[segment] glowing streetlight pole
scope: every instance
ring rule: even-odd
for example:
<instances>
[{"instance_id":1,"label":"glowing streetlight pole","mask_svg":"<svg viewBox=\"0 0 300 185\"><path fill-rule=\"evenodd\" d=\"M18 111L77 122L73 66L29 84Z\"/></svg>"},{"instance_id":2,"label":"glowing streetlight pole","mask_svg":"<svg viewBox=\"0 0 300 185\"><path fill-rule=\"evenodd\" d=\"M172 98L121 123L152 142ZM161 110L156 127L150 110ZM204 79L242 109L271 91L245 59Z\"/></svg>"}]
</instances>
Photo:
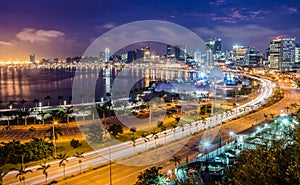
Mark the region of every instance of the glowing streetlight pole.
<instances>
[{"instance_id":1,"label":"glowing streetlight pole","mask_svg":"<svg viewBox=\"0 0 300 185\"><path fill-rule=\"evenodd\" d=\"M229 132L228 145L231 139L234 135L234 132L232 131Z\"/></svg>"}]
</instances>

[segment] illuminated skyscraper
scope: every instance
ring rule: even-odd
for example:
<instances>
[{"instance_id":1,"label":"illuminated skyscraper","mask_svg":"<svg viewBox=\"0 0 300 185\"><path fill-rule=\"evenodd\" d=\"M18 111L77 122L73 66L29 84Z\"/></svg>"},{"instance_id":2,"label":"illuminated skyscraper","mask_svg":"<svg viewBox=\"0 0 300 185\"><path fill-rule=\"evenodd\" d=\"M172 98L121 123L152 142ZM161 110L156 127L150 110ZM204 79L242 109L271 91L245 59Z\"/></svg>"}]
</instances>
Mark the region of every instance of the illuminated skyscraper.
<instances>
[{"instance_id":1,"label":"illuminated skyscraper","mask_svg":"<svg viewBox=\"0 0 300 185\"><path fill-rule=\"evenodd\" d=\"M213 39L208 39L210 40L204 43L209 47L207 48L210 48L211 49L213 54L221 54L222 45L221 38L211 38Z\"/></svg>"},{"instance_id":2,"label":"illuminated skyscraper","mask_svg":"<svg viewBox=\"0 0 300 185\"><path fill-rule=\"evenodd\" d=\"M175 51L175 58L182 59L184 59L185 55L184 50L185 52L185 46L183 44L179 44L181 45L178 45L174 47Z\"/></svg>"},{"instance_id":3,"label":"illuminated skyscraper","mask_svg":"<svg viewBox=\"0 0 300 185\"><path fill-rule=\"evenodd\" d=\"M105 52L101 51L103 52L100 52L99 57L99 61L101 62L105 62Z\"/></svg>"},{"instance_id":4,"label":"illuminated skyscraper","mask_svg":"<svg viewBox=\"0 0 300 185\"><path fill-rule=\"evenodd\" d=\"M213 66L214 65L213 60L213 54L211 49L208 49L206 52L206 66L208 67L209 66Z\"/></svg>"},{"instance_id":5,"label":"illuminated skyscraper","mask_svg":"<svg viewBox=\"0 0 300 185\"><path fill-rule=\"evenodd\" d=\"M35 54L31 54L30 57L30 61L31 63L35 63Z\"/></svg>"},{"instance_id":6,"label":"illuminated skyscraper","mask_svg":"<svg viewBox=\"0 0 300 185\"><path fill-rule=\"evenodd\" d=\"M201 51L200 53L199 49L196 49L195 53L194 51L194 58L195 62L199 62L197 63L201 62Z\"/></svg>"},{"instance_id":7,"label":"illuminated skyscraper","mask_svg":"<svg viewBox=\"0 0 300 185\"><path fill-rule=\"evenodd\" d=\"M107 48L105 50L105 62L109 61L110 55L110 50L111 49Z\"/></svg>"},{"instance_id":8,"label":"illuminated skyscraper","mask_svg":"<svg viewBox=\"0 0 300 185\"><path fill-rule=\"evenodd\" d=\"M244 66L248 66L249 64L249 48L248 46L244 46L237 45L233 46L233 54L232 58L235 63L235 65Z\"/></svg>"},{"instance_id":9,"label":"illuminated skyscraper","mask_svg":"<svg viewBox=\"0 0 300 185\"><path fill-rule=\"evenodd\" d=\"M259 65L261 58L261 53L254 48L251 48L249 51L249 66L251 66L255 67Z\"/></svg>"},{"instance_id":10,"label":"illuminated skyscraper","mask_svg":"<svg viewBox=\"0 0 300 185\"><path fill-rule=\"evenodd\" d=\"M166 51L167 49L166 53L167 57L175 57L175 47L171 45L167 45Z\"/></svg>"},{"instance_id":11,"label":"illuminated skyscraper","mask_svg":"<svg viewBox=\"0 0 300 185\"><path fill-rule=\"evenodd\" d=\"M277 69L282 72L285 71L290 71L295 64L295 50L296 46L295 42L295 38L291 38L280 36L279 36L275 38L270 42L270 68Z\"/></svg>"},{"instance_id":12,"label":"illuminated skyscraper","mask_svg":"<svg viewBox=\"0 0 300 185\"><path fill-rule=\"evenodd\" d=\"M300 45L298 44L296 44L295 51L295 64L298 68L300 65Z\"/></svg>"}]
</instances>

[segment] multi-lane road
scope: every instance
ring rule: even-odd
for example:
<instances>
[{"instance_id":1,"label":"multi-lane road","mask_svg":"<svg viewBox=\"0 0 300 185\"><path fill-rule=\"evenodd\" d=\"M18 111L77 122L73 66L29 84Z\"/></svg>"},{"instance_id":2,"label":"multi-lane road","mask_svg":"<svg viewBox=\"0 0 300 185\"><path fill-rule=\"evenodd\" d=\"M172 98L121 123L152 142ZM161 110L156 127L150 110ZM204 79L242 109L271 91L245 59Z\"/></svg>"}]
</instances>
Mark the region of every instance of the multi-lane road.
<instances>
[{"instance_id":1,"label":"multi-lane road","mask_svg":"<svg viewBox=\"0 0 300 185\"><path fill-rule=\"evenodd\" d=\"M217 134L221 134L224 138L228 137L228 129L238 133L264 120L263 113L277 113L286 106L297 101L298 97L297 92L284 82L280 84L285 91L285 96L281 103L277 103L261 111L254 113L233 121L229 120L255 109L267 99L271 94L273 86L271 82L267 80L262 80L262 93L255 99L244 105L225 114L217 115L212 118L208 119L204 122L196 122L171 130L164 132L158 134L158 139L149 136L149 140L146 144L143 139L136 140L136 145L134 148L131 142L120 143L120 144L85 154L82 165L82 169L86 169L92 166L96 166L102 164L108 164L109 159L113 160L112 169L112 179L113 184L132 184L135 180L138 172L154 164L164 166L164 170L175 167L167 161L171 156L167 151L172 151L171 155L187 156L194 157L199 151L199 143L203 135L209 128L218 125L222 126L213 127L220 129ZM68 184L109 184L109 165L98 170L67 180ZM34 173L26 174L26 184L42 184L44 181L44 177L41 172L34 170L38 167L31 167ZM58 161L52 161L49 171L48 181L61 178L63 177L63 169L58 165ZM79 172L79 167L78 160L70 157L66 167L66 174L69 175ZM4 179L4 184L20 184L15 177L16 172L10 172ZM198 134L191 136L191 133L200 131L204 130ZM141 153L143 151L147 150L155 148L157 149ZM156 148L159 145L165 144L165 146ZM225 124L220 124L225 121L229 121Z\"/></svg>"}]
</instances>

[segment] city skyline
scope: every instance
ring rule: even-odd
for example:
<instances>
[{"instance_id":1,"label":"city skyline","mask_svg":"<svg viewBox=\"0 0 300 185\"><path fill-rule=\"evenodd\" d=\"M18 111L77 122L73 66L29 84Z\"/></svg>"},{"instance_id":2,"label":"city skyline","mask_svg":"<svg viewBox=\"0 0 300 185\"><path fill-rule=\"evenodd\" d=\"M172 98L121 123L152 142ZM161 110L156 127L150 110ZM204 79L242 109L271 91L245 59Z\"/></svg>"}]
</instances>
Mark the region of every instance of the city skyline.
<instances>
[{"instance_id":1,"label":"city skyline","mask_svg":"<svg viewBox=\"0 0 300 185\"><path fill-rule=\"evenodd\" d=\"M231 49L233 45L245 45L256 48L260 51L264 53L269 46L270 41L275 37L279 35L284 35L292 37L299 37L300 25L299 21L300 16L299 12L300 4L295 1L236 1L224 0L193 2L167 1L162 2L156 1L147 2L133 1L129 1L125 3L121 1L115 1L111 2L88 0L84 4L75 2L65 1L48 1L38 2L29 0L25 2L9 1L4 1L0 2L0 20L3 26L0 32L0 59L5 60L13 59L29 60L29 55L34 53L37 58L50 58L54 57L65 58L69 56L78 56L82 55L87 47L97 38L107 31L118 26L134 21L145 20L162 20L172 22L178 24L187 28L194 32L204 40L215 37L220 37L224 45L223 49Z\"/></svg>"}]
</instances>

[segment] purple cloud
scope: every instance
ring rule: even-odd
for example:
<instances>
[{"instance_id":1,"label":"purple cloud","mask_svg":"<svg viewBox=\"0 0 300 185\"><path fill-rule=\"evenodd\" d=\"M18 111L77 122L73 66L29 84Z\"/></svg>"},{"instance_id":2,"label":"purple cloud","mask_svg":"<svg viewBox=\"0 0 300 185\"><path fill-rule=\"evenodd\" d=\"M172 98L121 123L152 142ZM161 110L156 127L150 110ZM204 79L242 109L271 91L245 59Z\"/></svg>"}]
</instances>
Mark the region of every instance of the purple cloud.
<instances>
[{"instance_id":1,"label":"purple cloud","mask_svg":"<svg viewBox=\"0 0 300 185\"><path fill-rule=\"evenodd\" d=\"M17 38L22 41L29 41L30 43L41 42L48 42L52 39L64 36L64 33L60 32L61 31L51 30L45 30L41 29L37 30L33 28L25 28L18 33L16 35Z\"/></svg>"},{"instance_id":2,"label":"purple cloud","mask_svg":"<svg viewBox=\"0 0 300 185\"><path fill-rule=\"evenodd\" d=\"M214 2L210 2L210 5L219 5L223 3L225 3L226 0L218 0Z\"/></svg>"},{"instance_id":3,"label":"purple cloud","mask_svg":"<svg viewBox=\"0 0 300 185\"><path fill-rule=\"evenodd\" d=\"M8 46L12 45L12 43L7 41L0 41L0 45Z\"/></svg>"},{"instance_id":4,"label":"purple cloud","mask_svg":"<svg viewBox=\"0 0 300 185\"><path fill-rule=\"evenodd\" d=\"M293 14L298 12L298 9L294 7L291 7L284 5L280 8L282 8L287 11L289 11L287 12Z\"/></svg>"}]
</instances>

